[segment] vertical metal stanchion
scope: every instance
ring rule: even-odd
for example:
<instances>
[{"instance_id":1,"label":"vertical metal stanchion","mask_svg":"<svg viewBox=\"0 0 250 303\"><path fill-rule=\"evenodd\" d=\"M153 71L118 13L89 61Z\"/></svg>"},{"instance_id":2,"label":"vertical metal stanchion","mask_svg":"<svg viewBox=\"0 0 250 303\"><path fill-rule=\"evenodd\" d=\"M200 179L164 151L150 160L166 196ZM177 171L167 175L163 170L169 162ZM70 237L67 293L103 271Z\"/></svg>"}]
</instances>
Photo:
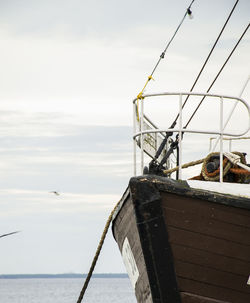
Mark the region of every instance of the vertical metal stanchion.
<instances>
[{"instance_id":1,"label":"vertical metal stanchion","mask_svg":"<svg viewBox=\"0 0 250 303\"><path fill-rule=\"evenodd\" d=\"M179 97L179 175L178 179L182 179L182 94L180 94Z\"/></svg>"},{"instance_id":2,"label":"vertical metal stanchion","mask_svg":"<svg viewBox=\"0 0 250 303\"><path fill-rule=\"evenodd\" d=\"M137 117L136 100L133 104L133 135L137 134L136 133L136 123ZM134 152L133 153L134 169L134 176L136 176L136 138L133 138L133 148Z\"/></svg>"},{"instance_id":3,"label":"vertical metal stanchion","mask_svg":"<svg viewBox=\"0 0 250 303\"><path fill-rule=\"evenodd\" d=\"M210 138L209 141L209 152L211 152L212 146L212 138Z\"/></svg>"},{"instance_id":4,"label":"vertical metal stanchion","mask_svg":"<svg viewBox=\"0 0 250 303\"><path fill-rule=\"evenodd\" d=\"M143 174L144 164L144 135L142 134L143 130L144 113L143 109L144 105L143 99L140 100L141 104L141 110L140 125L140 129L141 133L140 137L141 153L141 174Z\"/></svg>"},{"instance_id":5,"label":"vertical metal stanchion","mask_svg":"<svg viewBox=\"0 0 250 303\"><path fill-rule=\"evenodd\" d=\"M223 97L220 97L220 183L224 182L223 181Z\"/></svg>"}]
</instances>

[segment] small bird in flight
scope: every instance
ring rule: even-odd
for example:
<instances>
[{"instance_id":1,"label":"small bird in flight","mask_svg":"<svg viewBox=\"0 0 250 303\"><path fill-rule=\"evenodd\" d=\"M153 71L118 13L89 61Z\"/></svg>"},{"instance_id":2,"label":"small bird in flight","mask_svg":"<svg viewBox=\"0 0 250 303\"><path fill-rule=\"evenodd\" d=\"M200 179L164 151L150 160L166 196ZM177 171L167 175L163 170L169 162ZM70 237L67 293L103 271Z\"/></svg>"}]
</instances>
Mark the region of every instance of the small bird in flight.
<instances>
[{"instance_id":1,"label":"small bird in flight","mask_svg":"<svg viewBox=\"0 0 250 303\"><path fill-rule=\"evenodd\" d=\"M54 193L56 195L61 195L56 191L52 191L49 193Z\"/></svg>"},{"instance_id":2,"label":"small bird in flight","mask_svg":"<svg viewBox=\"0 0 250 303\"><path fill-rule=\"evenodd\" d=\"M0 234L0 238L11 235L17 233L21 232L20 231L16 231L14 232L9 233L1 235Z\"/></svg>"}]
</instances>

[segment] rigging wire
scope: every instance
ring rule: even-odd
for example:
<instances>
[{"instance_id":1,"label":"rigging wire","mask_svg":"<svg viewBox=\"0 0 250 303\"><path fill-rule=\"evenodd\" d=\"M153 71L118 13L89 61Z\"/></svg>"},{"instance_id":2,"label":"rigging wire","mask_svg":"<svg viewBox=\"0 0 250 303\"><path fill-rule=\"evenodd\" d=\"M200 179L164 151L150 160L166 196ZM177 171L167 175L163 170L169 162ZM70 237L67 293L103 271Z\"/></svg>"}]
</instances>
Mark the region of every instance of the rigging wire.
<instances>
[{"instance_id":1,"label":"rigging wire","mask_svg":"<svg viewBox=\"0 0 250 303\"><path fill-rule=\"evenodd\" d=\"M238 103L238 102L235 101L235 102L228 117L227 118L227 119L223 127L223 131L224 131L234 112ZM241 98L241 97L245 90L250 80L250 74L244 85L238 97ZM213 153L219 141L219 137L217 137L216 141L212 150ZM240 138L232 138L234 139L229 139L232 140L236 140ZM241 137L241 139L246 139L243 137ZM211 143L211 138L210 141ZM224 138L223 140L225 140ZM250 140L250 137L249 138ZM231 144L231 141L230 142Z\"/></svg>"},{"instance_id":2,"label":"rigging wire","mask_svg":"<svg viewBox=\"0 0 250 303\"><path fill-rule=\"evenodd\" d=\"M159 64L162 59L164 59L166 52L171 43L175 37L178 31L187 15L191 16L192 14L191 7L193 3L196 0L192 0L191 4L190 4L185 13L180 23L177 28L172 37L165 48L157 62L150 76L152 77Z\"/></svg>"},{"instance_id":3,"label":"rigging wire","mask_svg":"<svg viewBox=\"0 0 250 303\"><path fill-rule=\"evenodd\" d=\"M229 60L237 47L247 31L249 29L250 23L249 23L242 34L237 42L229 55L226 60L223 64L212 83L211 84L206 92L207 93L208 93L216 81L226 65ZM173 150L177 148L179 140L179 138L177 134L175 141L172 142L168 151L161 161L159 165L160 170L161 169L168 158L173 151ZM204 100L206 96L204 96L198 105L193 113L184 127L184 130L188 126L195 114ZM155 158L154 160L152 160L150 164L153 168ZM182 136L184 134L183 132Z\"/></svg>"},{"instance_id":4,"label":"rigging wire","mask_svg":"<svg viewBox=\"0 0 250 303\"><path fill-rule=\"evenodd\" d=\"M137 100L143 98L143 96L142 96L145 89L150 80L153 79L153 75L155 72L161 60L164 59L166 52L176 35L184 21L187 15L189 15L191 18L192 14L191 7L193 3L196 0L192 0L183 17L177 28L174 33L170 40L167 44L164 50L161 54L159 58L150 75L151 76L148 76L147 80L143 88L139 94L138 93ZM137 111L137 117L139 117L139 115ZM138 111L138 106L137 105L137 109Z\"/></svg>"},{"instance_id":5,"label":"rigging wire","mask_svg":"<svg viewBox=\"0 0 250 303\"><path fill-rule=\"evenodd\" d=\"M237 47L247 31L249 29L250 23L249 23L242 34L234 47L224 63L211 84L206 92L207 93L208 93L216 81L226 65L229 60ZM200 106L204 100L206 96L204 96L201 100L193 113L184 127L184 128L188 128L187 127L196 113Z\"/></svg>"},{"instance_id":6,"label":"rigging wire","mask_svg":"<svg viewBox=\"0 0 250 303\"><path fill-rule=\"evenodd\" d=\"M195 86L203 71L216 46L226 26L228 22L231 17L231 16L239 1L240 0L237 0L234 5L229 15L220 32L209 53L203 65L190 90L190 92L192 92ZM171 126L173 129L176 124L179 117L179 113L178 113L175 120L174 121ZM182 106L182 110L183 109L187 102L190 96L191 95L187 95L187 96Z\"/></svg>"},{"instance_id":7,"label":"rigging wire","mask_svg":"<svg viewBox=\"0 0 250 303\"><path fill-rule=\"evenodd\" d=\"M211 56L222 34L236 7L239 1L240 0L236 0L236 1L221 30L212 47L204 63L195 80L190 90L192 92L205 67ZM165 138L159 147L158 151L157 151L155 156L153 160L154 161L158 158L162 151L169 137L172 136L173 133L169 132L171 133L167 133ZM171 123L170 129L175 127L176 124L179 117L179 113L178 113L175 119L172 124ZM182 106L182 110L183 109L187 102L189 98L189 96L188 94ZM175 149L176 148L178 143L176 143L173 145L173 149ZM167 152L167 155L171 153L171 151L170 149L168 154ZM166 157L165 155L164 159Z\"/></svg>"}]
</instances>

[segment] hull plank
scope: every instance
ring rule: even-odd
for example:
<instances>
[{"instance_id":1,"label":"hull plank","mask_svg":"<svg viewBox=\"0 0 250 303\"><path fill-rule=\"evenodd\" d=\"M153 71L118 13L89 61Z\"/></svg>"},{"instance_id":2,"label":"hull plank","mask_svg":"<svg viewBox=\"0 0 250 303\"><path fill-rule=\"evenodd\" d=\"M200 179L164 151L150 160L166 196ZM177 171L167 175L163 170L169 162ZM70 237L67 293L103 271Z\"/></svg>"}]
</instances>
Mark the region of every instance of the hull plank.
<instances>
[{"instance_id":1,"label":"hull plank","mask_svg":"<svg viewBox=\"0 0 250 303\"><path fill-rule=\"evenodd\" d=\"M169 240L172 245L176 271L179 283L180 290L190 292L194 291L193 284L193 280L205 285L200 286L196 293L201 295L210 296L223 300L232 300L228 302L247 302L250 292L247 282L250 271L250 264L249 260L250 252L250 214L243 209L237 209L238 220L240 218L241 225L234 221L234 208L221 204L217 205L208 201L187 197L169 193L162 193L162 203L167 227L169 234ZM211 287L216 287L214 295L211 292ZM214 217L220 210L220 216ZM180 244L175 247L174 244Z\"/></svg>"},{"instance_id":2,"label":"hull plank","mask_svg":"<svg viewBox=\"0 0 250 303\"><path fill-rule=\"evenodd\" d=\"M234 222L234 217L233 213L227 212L228 207L221 205L211 205L211 203L207 202L200 203L200 200L196 200L186 197L181 197L177 195L165 194L162 195L163 206L168 226L178 226L184 229L198 232L202 234L212 235L217 238L228 240L237 243L250 246L250 239L246 235L250 229L250 215L246 216L243 210L241 216L238 215L238 219L241 224ZM219 218L215 218L215 214L219 211L222 213L223 221ZM178 204L177 209L174 207Z\"/></svg>"},{"instance_id":3,"label":"hull plank","mask_svg":"<svg viewBox=\"0 0 250 303\"><path fill-rule=\"evenodd\" d=\"M224 301L209 298L200 296L182 292L181 295L182 301L186 303L229 303Z\"/></svg>"},{"instance_id":4,"label":"hull plank","mask_svg":"<svg viewBox=\"0 0 250 303\"><path fill-rule=\"evenodd\" d=\"M249 301L249 295L244 293L237 292L232 290L214 286L215 285L211 285L187 279L180 278L179 281L180 288L186 293L185 289L190 289L190 293L197 294L201 297L207 297L227 303L248 303ZM184 300L183 303L187 303Z\"/></svg>"},{"instance_id":5,"label":"hull plank","mask_svg":"<svg viewBox=\"0 0 250 303\"><path fill-rule=\"evenodd\" d=\"M169 232L170 232L173 243L188 246L186 247L196 248L200 250L205 250L212 253L216 253L234 259L238 259L245 262L249 263L249 253L249 247L244 247L246 246L240 244L216 238L206 235L202 235L198 233L173 227L169 227Z\"/></svg>"},{"instance_id":6,"label":"hull plank","mask_svg":"<svg viewBox=\"0 0 250 303\"><path fill-rule=\"evenodd\" d=\"M233 259L224 255L220 255L216 253L209 252L205 250L198 249L192 248L182 245L172 244L172 250L176 260L180 260L184 262L188 262L203 266L205 263L207 267L214 269L220 268L222 271L244 276L246 278L249 274L250 263L235 258Z\"/></svg>"},{"instance_id":7,"label":"hull plank","mask_svg":"<svg viewBox=\"0 0 250 303\"><path fill-rule=\"evenodd\" d=\"M250 229L250 216L248 212L241 208L231 207L224 207L224 205L217 203L207 204L207 201L203 201L203 203L200 203L190 197L177 196L171 193L162 192L163 200L168 200L167 205L163 202L163 207L169 208L174 210L180 213L187 213L187 212L196 214L196 219L200 215L204 215L204 211L206 217L222 222L233 224L237 226L242 226ZM186 200L189 208L183 209L182 199L184 204ZM167 199L166 194L168 197ZM178 201L178 203L175 202Z\"/></svg>"}]
</instances>

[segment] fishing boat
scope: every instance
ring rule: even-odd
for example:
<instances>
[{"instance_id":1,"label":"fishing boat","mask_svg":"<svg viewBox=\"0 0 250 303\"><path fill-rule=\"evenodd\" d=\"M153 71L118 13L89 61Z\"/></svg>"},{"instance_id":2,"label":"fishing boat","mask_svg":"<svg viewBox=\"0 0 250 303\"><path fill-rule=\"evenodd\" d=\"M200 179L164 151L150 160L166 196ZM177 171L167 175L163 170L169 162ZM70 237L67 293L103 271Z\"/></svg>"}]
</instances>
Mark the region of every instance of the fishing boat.
<instances>
[{"instance_id":1,"label":"fishing boat","mask_svg":"<svg viewBox=\"0 0 250 303\"><path fill-rule=\"evenodd\" d=\"M243 136L250 131L250 109L248 104L243 98L219 94L190 92L168 92L149 94L139 94L133 101L133 110L134 132L133 136L134 150L134 173L113 215L112 226L113 235L119 248L138 303L250 303L250 166L247 162L246 150L233 151L225 146L226 141L249 139ZM191 128L183 123L183 107L188 97L192 103L192 98L203 98L213 108L218 103L217 125L214 121L205 126L201 117L201 128ZM216 138L215 149L210 148L206 155L199 158L195 152L196 159L183 164L185 157L185 141L189 134L199 136L197 140L190 143L201 148L204 144L203 136ZM241 105L246 127L240 130L229 130L226 126L232 115L232 111L226 121L224 108L231 102L233 108ZM158 127L158 121L153 120L147 110L148 103L157 108L153 116L157 118L156 112L167 121L167 114L173 102L177 103L177 119L169 128ZM191 168L199 164L199 175L186 177L184 171L186 167Z\"/></svg>"}]
</instances>

